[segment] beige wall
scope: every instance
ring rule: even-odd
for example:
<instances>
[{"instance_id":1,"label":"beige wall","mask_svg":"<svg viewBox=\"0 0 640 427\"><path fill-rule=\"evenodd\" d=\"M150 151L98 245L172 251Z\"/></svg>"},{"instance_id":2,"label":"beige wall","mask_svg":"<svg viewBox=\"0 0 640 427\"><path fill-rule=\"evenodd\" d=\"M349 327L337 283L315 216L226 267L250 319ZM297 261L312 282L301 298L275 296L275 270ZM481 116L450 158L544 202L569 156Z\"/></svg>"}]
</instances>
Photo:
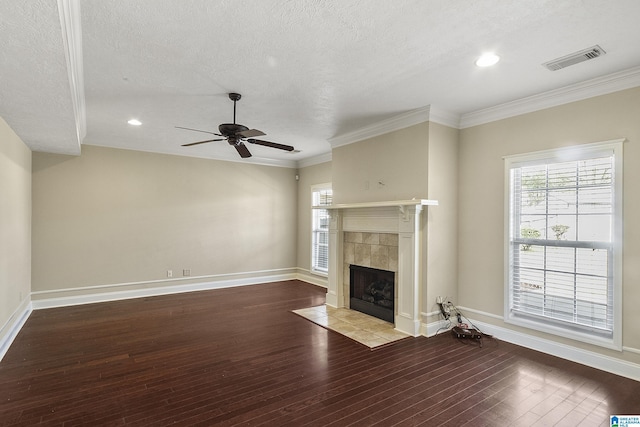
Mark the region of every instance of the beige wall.
<instances>
[{"instance_id":1,"label":"beige wall","mask_svg":"<svg viewBox=\"0 0 640 427\"><path fill-rule=\"evenodd\" d=\"M165 281L167 269L173 270L174 278L182 277L182 269L190 269L193 277L293 268L296 264L296 185L294 169L271 167L115 149L84 145L80 157L33 153L33 292L133 282Z\"/></svg>"},{"instance_id":2,"label":"beige wall","mask_svg":"<svg viewBox=\"0 0 640 427\"><path fill-rule=\"evenodd\" d=\"M458 301L457 290L457 226L458 204L458 148L459 130L435 123L430 123L429 130L428 185L428 198L438 200L439 206L427 207L427 246L424 254L427 274L425 289L422 295L422 312L438 312L439 308L436 303L436 296L448 297L456 305ZM439 313L430 317L426 322L429 323L440 320Z\"/></svg>"},{"instance_id":3,"label":"beige wall","mask_svg":"<svg viewBox=\"0 0 640 427\"><path fill-rule=\"evenodd\" d=\"M0 120L0 343L6 338L20 311L28 303L31 284L31 152L1 117Z\"/></svg>"},{"instance_id":4,"label":"beige wall","mask_svg":"<svg viewBox=\"0 0 640 427\"><path fill-rule=\"evenodd\" d=\"M298 209L297 213L298 217L297 238L297 267L310 274L311 264L311 189L313 185L328 183L332 183L331 161L319 164L302 168L298 170L299 181L298 182ZM324 281L324 279L318 278Z\"/></svg>"},{"instance_id":5,"label":"beige wall","mask_svg":"<svg viewBox=\"0 0 640 427\"><path fill-rule=\"evenodd\" d=\"M336 148L332 152L333 195L335 203L353 203L379 201L402 200L428 198L428 173L427 168L428 152L429 122L420 124L365 140ZM380 180L385 185L379 185Z\"/></svg>"},{"instance_id":6,"label":"beige wall","mask_svg":"<svg viewBox=\"0 0 640 427\"><path fill-rule=\"evenodd\" d=\"M423 217L422 231L426 236L423 252L423 261L427 267L425 275L421 279L421 313L437 312L438 308L435 302L437 296L449 297L452 302L457 303L457 231L458 201L458 148L459 130L435 123L426 122L420 124L334 149L332 153L332 166L334 197L334 203L348 203L418 199L418 198L439 200L439 206L425 208L426 213ZM440 316L436 314L424 319L428 323L438 321ZM377 181L383 181L386 185L379 185Z\"/></svg>"},{"instance_id":7,"label":"beige wall","mask_svg":"<svg viewBox=\"0 0 640 427\"><path fill-rule=\"evenodd\" d=\"M459 160L459 280L458 293L460 304L490 315L473 314L475 318L501 326L620 358L640 363L640 355L627 351L620 353L507 325L494 316L503 316L504 292L504 171L503 156L579 144L610 140L625 137L629 141L624 144L624 200L623 346L640 351L640 285L640 192L636 188L640 180L640 87L462 130Z\"/></svg>"}]
</instances>

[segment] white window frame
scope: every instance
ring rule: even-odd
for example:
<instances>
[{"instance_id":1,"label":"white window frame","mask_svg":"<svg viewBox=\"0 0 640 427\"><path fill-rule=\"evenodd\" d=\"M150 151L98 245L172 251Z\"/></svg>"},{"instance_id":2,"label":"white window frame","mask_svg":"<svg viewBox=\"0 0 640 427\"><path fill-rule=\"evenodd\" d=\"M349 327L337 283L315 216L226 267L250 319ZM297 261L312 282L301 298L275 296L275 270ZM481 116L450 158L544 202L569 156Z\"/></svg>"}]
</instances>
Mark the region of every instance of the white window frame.
<instances>
[{"instance_id":1,"label":"white window frame","mask_svg":"<svg viewBox=\"0 0 640 427\"><path fill-rule=\"evenodd\" d=\"M622 351L622 258L623 236L623 147L624 139L614 140L535 152L531 153L504 157L505 162L504 245L505 284L504 289L504 321L507 323L540 331L604 347ZM611 336L603 336L585 329L561 325L557 322L547 322L543 320L518 315L511 310L512 302L511 276L512 272L511 257L512 239L511 194L511 170L517 167L540 164L548 164L596 157L610 154L614 155L612 235L612 260L608 270L612 276L613 308L613 330Z\"/></svg>"},{"instance_id":2,"label":"white window frame","mask_svg":"<svg viewBox=\"0 0 640 427\"><path fill-rule=\"evenodd\" d=\"M329 190L332 191L332 183L315 184L311 186L311 263L311 272L318 275L328 276L328 237L329 239L328 221L329 213L327 209L322 209L322 205L314 203L315 195L316 193ZM321 244L317 242L318 233L323 232L318 228L316 223L323 215L327 220L326 231L323 231L326 233L327 259L327 263L326 268L319 266L315 255L318 251L316 246Z\"/></svg>"}]
</instances>

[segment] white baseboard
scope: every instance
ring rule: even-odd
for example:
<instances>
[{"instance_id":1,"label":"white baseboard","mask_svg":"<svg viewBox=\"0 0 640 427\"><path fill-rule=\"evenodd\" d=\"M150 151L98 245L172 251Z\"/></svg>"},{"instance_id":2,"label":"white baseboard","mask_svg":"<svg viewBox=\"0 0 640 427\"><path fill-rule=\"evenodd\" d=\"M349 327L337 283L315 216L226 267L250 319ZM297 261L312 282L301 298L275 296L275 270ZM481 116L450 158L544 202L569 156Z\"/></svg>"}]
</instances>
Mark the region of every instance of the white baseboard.
<instances>
[{"instance_id":1,"label":"white baseboard","mask_svg":"<svg viewBox=\"0 0 640 427\"><path fill-rule=\"evenodd\" d=\"M165 280L125 283L33 292L30 297L21 304L0 329L0 360L1 360L33 310L113 301L146 297L224 288L290 280L299 280L322 287L327 288L326 279L301 269L291 268L285 269L233 274L197 277L179 278L175 280ZM182 284L174 284L187 280L201 280L205 278L209 280ZM125 289L138 286L138 289ZM73 291L74 295L65 295ZM175 283L170 285L166 283Z\"/></svg>"},{"instance_id":2,"label":"white baseboard","mask_svg":"<svg viewBox=\"0 0 640 427\"><path fill-rule=\"evenodd\" d=\"M33 310L136 298L223 288L296 279L320 286L327 287L321 278L299 269L289 269L267 272L246 273L235 275L223 275L205 282L107 292L99 292L106 287L95 287L79 288L75 291L85 291L85 294L71 296L55 297L56 293L65 291L52 291L33 293L39 296L47 295L51 297L32 300L26 299L16 310L0 330L0 361L4 355ZM640 381L640 365L586 350L525 334L506 328L471 319L469 320L484 332L492 335L501 340L576 362L618 375ZM448 327L448 322L444 320L430 323L420 323L420 334L429 337L434 335L442 328ZM501 319L501 317L463 307L460 308L467 312L474 312ZM626 347L622 350L638 354L640 350Z\"/></svg>"},{"instance_id":3,"label":"white baseboard","mask_svg":"<svg viewBox=\"0 0 640 427\"><path fill-rule=\"evenodd\" d=\"M546 339L537 337L510 329L471 319L466 319L483 332L501 340L578 363L635 380L640 382L640 364L630 362ZM450 326L448 322L444 320L431 323L422 323L421 334L428 337L435 335L439 329ZM465 307L457 307L465 313L472 312L499 320L503 318L490 313L486 313ZM623 351L639 354L640 350L623 346Z\"/></svg>"},{"instance_id":4,"label":"white baseboard","mask_svg":"<svg viewBox=\"0 0 640 427\"><path fill-rule=\"evenodd\" d=\"M298 268L297 271L296 278L299 280L315 285L326 288L328 288L328 278L326 277L311 273L309 270Z\"/></svg>"},{"instance_id":5,"label":"white baseboard","mask_svg":"<svg viewBox=\"0 0 640 427\"><path fill-rule=\"evenodd\" d=\"M635 380L640 382L640 365L597 353L564 344L518 332L505 328L478 321L472 320L473 323L485 333L492 335L498 339L565 359L608 372Z\"/></svg>"},{"instance_id":6,"label":"white baseboard","mask_svg":"<svg viewBox=\"0 0 640 427\"><path fill-rule=\"evenodd\" d=\"M275 270L201 277L190 277L189 280L209 279L193 283L158 286L170 281L165 280L153 282L134 282L130 283L48 291L32 292L32 299L33 309L40 309L69 306L121 300L180 293L224 288L297 279L296 269ZM136 286L147 286L137 289L121 289ZM63 295L73 290L75 295Z\"/></svg>"},{"instance_id":7,"label":"white baseboard","mask_svg":"<svg viewBox=\"0 0 640 427\"><path fill-rule=\"evenodd\" d=\"M327 279L321 276L315 275L306 270L297 268L284 269L243 273L180 278L172 280L165 279L156 281L134 282L47 291L32 292L33 309L40 309L69 306L121 300L178 293L217 289L223 288L297 279L321 287L327 288ZM195 283L175 284L185 280L196 281ZM65 295L73 292L74 295ZM136 287L138 289L126 289Z\"/></svg>"},{"instance_id":8,"label":"white baseboard","mask_svg":"<svg viewBox=\"0 0 640 427\"><path fill-rule=\"evenodd\" d=\"M30 298L26 298L9 318L5 324L0 329L0 361L2 360L14 340L27 320L33 310Z\"/></svg>"},{"instance_id":9,"label":"white baseboard","mask_svg":"<svg viewBox=\"0 0 640 427\"><path fill-rule=\"evenodd\" d=\"M450 328L452 326L450 322L446 320L442 319L436 322L426 323L421 323L421 335L428 337L434 336L438 333Z\"/></svg>"},{"instance_id":10,"label":"white baseboard","mask_svg":"<svg viewBox=\"0 0 640 427\"><path fill-rule=\"evenodd\" d=\"M422 332L421 323L419 320L411 319L410 317L406 317L400 314L396 314L395 319L395 329L410 335L414 337L420 336Z\"/></svg>"}]
</instances>

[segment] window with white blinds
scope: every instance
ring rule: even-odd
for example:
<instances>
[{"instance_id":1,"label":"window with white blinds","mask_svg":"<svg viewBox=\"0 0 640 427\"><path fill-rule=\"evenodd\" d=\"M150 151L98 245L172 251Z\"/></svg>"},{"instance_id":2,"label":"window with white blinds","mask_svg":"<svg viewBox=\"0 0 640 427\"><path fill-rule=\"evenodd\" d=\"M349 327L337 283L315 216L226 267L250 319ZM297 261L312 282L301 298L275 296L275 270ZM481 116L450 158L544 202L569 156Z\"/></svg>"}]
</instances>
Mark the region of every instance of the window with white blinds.
<instances>
[{"instance_id":1,"label":"window with white blinds","mask_svg":"<svg viewBox=\"0 0 640 427\"><path fill-rule=\"evenodd\" d=\"M604 144L550 151L529 156L515 156L507 159L507 168L509 191L508 269L507 276L508 304L505 308L505 316L514 323L525 322L527 326L538 324L546 331L565 331L559 335L573 337L584 336L613 345L616 337L621 285L616 266L619 262L621 242L620 224L619 199L621 195L621 176L616 169L621 167L621 144Z\"/></svg>"},{"instance_id":2,"label":"window with white blinds","mask_svg":"<svg viewBox=\"0 0 640 427\"><path fill-rule=\"evenodd\" d=\"M328 233L329 225L329 210L318 208L319 207L332 205L332 190L329 183L312 187L312 253L311 268L313 272L323 274L328 274L329 252L328 245L329 237Z\"/></svg>"}]
</instances>

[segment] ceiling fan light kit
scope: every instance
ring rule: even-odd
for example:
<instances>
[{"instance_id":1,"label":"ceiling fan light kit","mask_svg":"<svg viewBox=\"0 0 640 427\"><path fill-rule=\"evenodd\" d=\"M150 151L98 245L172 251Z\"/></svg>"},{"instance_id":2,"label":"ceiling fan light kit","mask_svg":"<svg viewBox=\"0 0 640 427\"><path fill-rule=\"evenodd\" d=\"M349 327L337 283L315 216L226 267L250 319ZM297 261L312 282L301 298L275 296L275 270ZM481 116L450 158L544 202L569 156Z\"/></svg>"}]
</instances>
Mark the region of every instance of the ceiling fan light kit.
<instances>
[{"instance_id":1,"label":"ceiling fan light kit","mask_svg":"<svg viewBox=\"0 0 640 427\"><path fill-rule=\"evenodd\" d=\"M253 137L266 135L265 133L256 129L250 129L243 125L236 123L236 102L241 99L241 94L237 93L228 93L229 99L233 101L234 105L233 116L233 123L224 123L219 125L219 133L211 132L202 130L176 126L176 128L212 134L223 138L212 139L185 144L181 145L185 147L217 141L221 141L225 140L231 145L235 147L240 157L247 158L252 156L244 142L252 144L259 145L291 152L295 150L293 146L256 139Z\"/></svg>"}]
</instances>

